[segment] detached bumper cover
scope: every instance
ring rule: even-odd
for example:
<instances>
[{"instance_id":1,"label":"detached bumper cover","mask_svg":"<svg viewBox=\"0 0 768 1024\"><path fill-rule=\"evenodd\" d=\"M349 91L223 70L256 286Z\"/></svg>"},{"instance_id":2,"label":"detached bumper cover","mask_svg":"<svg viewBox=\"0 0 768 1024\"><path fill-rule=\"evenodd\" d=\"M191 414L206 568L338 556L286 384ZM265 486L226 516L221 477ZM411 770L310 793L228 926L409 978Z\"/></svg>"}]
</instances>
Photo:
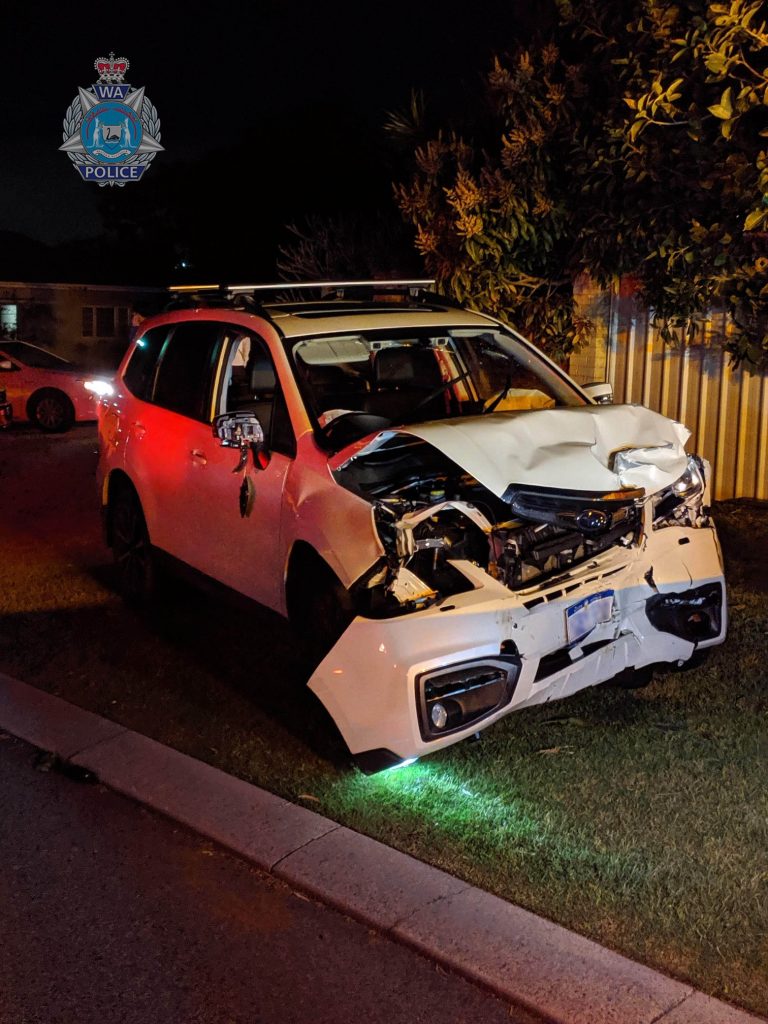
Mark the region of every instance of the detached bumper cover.
<instances>
[{"instance_id":1,"label":"detached bumper cover","mask_svg":"<svg viewBox=\"0 0 768 1024\"><path fill-rule=\"evenodd\" d=\"M626 669L689 660L695 650L722 642L728 625L721 553L714 529L672 527L646 536L638 548L616 547L544 586L512 592L471 562L454 562L474 588L424 610L383 621L356 617L311 677L309 685L333 717L353 755L385 753L390 761L420 756L472 735L514 710L566 696L609 679ZM506 702L464 728L426 739L423 681L452 668L496 659L512 649L519 655L519 672ZM613 594L611 615L574 643L568 640L567 611L591 595ZM681 620L698 622L703 611L707 626L678 628Z\"/></svg>"}]
</instances>

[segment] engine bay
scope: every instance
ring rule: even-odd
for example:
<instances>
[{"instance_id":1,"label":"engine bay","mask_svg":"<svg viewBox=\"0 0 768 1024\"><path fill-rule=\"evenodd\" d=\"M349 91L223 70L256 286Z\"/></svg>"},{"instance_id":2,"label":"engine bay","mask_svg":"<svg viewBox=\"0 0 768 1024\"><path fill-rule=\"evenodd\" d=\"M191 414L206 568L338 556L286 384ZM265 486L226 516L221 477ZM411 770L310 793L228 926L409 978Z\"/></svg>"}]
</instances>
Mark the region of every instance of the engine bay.
<instances>
[{"instance_id":1,"label":"engine bay","mask_svg":"<svg viewBox=\"0 0 768 1024\"><path fill-rule=\"evenodd\" d=\"M459 560L470 560L513 591L544 584L615 545L628 547L637 542L642 528L642 491L598 495L553 489L510 486L501 499L428 443L412 440L393 446L385 446L347 463L334 473L338 482L372 503L376 528L386 553L384 565L378 564L359 585L358 594L365 590L366 614L391 614L424 606L471 587L465 576L451 564Z\"/></svg>"}]
</instances>

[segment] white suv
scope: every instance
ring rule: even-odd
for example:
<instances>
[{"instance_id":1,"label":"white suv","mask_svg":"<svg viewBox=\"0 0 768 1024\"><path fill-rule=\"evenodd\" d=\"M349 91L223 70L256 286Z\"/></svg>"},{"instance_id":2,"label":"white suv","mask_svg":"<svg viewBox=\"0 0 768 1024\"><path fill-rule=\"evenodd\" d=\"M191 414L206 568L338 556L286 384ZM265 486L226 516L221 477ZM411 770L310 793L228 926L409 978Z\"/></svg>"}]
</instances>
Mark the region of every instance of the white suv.
<instances>
[{"instance_id":1,"label":"white suv","mask_svg":"<svg viewBox=\"0 0 768 1024\"><path fill-rule=\"evenodd\" d=\"M646 674L655 663L681 664L726 637L726 604L720 548L709 513L709 466L683 449L689 433L683 426L643 407L599 404L524 338L489 316L457 308L423 290L424 281L315 286L314 300L299 286L177 289L187 306L145 321L100 406L100 489L107 531L127 597L148 597L158 551L291 618L315 659L308 684L330 712L359 766L367 772L389 767L471 736L517 708L562 697L611 678Z\"/></svg>"}]
</instances>

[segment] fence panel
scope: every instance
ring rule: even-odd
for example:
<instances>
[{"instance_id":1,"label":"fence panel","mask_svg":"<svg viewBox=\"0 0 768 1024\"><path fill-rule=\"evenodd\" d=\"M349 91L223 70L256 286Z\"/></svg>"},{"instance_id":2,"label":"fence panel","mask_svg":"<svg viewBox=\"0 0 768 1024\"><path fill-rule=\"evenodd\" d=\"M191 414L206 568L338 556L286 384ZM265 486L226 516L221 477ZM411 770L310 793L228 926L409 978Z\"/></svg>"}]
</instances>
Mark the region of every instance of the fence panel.
<instances>
[{"instance_id":1,"label":"fence panel","mask_svg":"<svg viewBox=\"0 0 768 1024\"><path fill-rule=\"evenodd\" d=\"M646 310L640 308L630 286L624 281L602 304L597 300L598 288L582 283L579 293L580 303L592 313L605 309L593 343L571 358L571 371L580 383L607 378L613 385L615 402L641 403L685 424L693 432L687 449L700 453L713 464L715 499L738 497L768 499L768 382L766 376L743 367L734 369L716 337L724 325L715 319L699 344L682 348L663 343Z\"/></svg>"}]
</instances>

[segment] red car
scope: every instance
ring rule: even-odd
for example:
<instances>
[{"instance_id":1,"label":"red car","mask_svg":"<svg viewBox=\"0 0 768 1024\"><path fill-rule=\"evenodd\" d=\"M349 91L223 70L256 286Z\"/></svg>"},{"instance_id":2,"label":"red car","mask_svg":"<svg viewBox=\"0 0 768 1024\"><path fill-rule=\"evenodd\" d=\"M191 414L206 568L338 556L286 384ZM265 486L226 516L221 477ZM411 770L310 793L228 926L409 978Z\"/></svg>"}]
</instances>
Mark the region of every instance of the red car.
<instances>
[{"instance_id":1,"label":"red car","mask_svg":"<svg viewBox=\"0 0 768 1024\"><path fill-rule=\"evenodd\" d=\"M96 420L96 395L85 386L86 375L68 361L42 348L26 342L13 340L0 340L0 388L5 389L15 420L31 420L46 432L62 432L68 430L74 421Z\"/></svg>"},{"instance_id":2,"label":"red car","mask_svg":"<svg viewBox=\"0 0 768 1024\"><path fill-rule=\"evenodd\" d=\"M9 426L12 420L12 408L10 404L6 399L6 393L4 389L0 388L0 428L5 428Z\"/></svg>"}]
</instances>

